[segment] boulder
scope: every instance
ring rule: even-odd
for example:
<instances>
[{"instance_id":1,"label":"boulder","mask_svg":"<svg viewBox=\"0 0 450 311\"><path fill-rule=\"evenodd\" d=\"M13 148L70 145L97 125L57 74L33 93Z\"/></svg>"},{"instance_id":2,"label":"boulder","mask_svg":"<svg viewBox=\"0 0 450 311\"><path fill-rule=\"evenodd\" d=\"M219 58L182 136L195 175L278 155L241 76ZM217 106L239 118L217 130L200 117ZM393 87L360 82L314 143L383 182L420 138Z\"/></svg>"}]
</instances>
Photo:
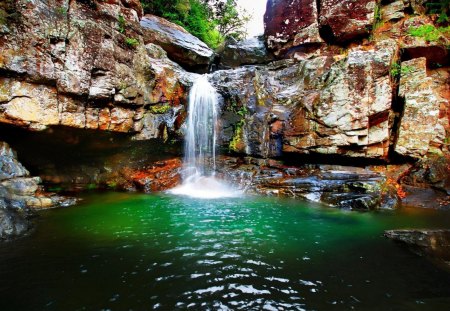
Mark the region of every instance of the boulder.
<instances>
[{"instance_id":1,"label":"boulder","mask_svg":"<svg viewBox=\"0 0 450 311\"><path fill-rule=\"evenodd\" d=\"M320 0L319 19L322 37L329 42L346 42L369 35L375 18L374 15L377 4L377 1L373 0L363 0L359 1L349 0Z\"/></svg>"},{"instance_id":2,"label":"boulder","mask_svg":"<svg viewBox=\"0 0 450 311\"><path fill-rule=\"evenodd\" d=\"M267 63L274 60L273 56L269 53L265 46L263 37L260 36L247 39L243 41L238 42L232 38L228 39L226 43L222 52L220 52L220 61L219 68L232 68L242 66L244 65L261 64Z\"/></svg>"},{"instance_id":3,"label":"boulder","mask_svg":"<svg viewBox=\"0 0 450 311\"><path fill-rule=\"evenodd\" d=\"M206 72L214 57L214 52L203 42L196 37L189 33L182 27L168 21L163 18L152 15L145 15L140 22L142 28L145 44L152 43L159 45L166 51L169 58L178 63L187 69L202 72Z\"/></svg>"},{"instance_id":4,"label":"boulder","mask_svg":"<svg viewBox=\"0 0 450 311\"><path fill-rule=\"evenodd\" d=\"M442 267L450 270L450 230L413 229L412 230L406 229L401 230L387 230L384 235L388 238L400 243L404 244L415 253L421 256L426 256Z\"/></svg>"},{"instance_id":5,"label":"boulder","mask_svg":"<svg viewBox=\"0 0 450 311\"><path fill-rule=\"evenodd\" d=\"M277 56L282 57L290 48L307 44L311 44L322 43L323 41L319 33L317 0L268 0L267 7L264 17L265 31L265 36L268 47Z\"/></svg>"},{"instance_id":6,"label":"boulder","mask_svg":"<svg viewBox=\"0 0 450 311\"><path fill-rule=\"evenodd\" d=\"M2 208L0 203L0 241L3 240L12 239L20 236L26 233L32 227L26 216L21 213L17 211Z\"/></svg>"},{"instance_id":7,"label":"boulder","mask_svg":"<svg viewBox=\"0 0 450 311\"><path fill-rule=\"evenodd\" d=\"M399 96L404 98L404 110L400 125L395 151L399 154L415 158L420 158L427 154L432 140L435 137L438 125L440 111L436 95L434 91L431 78L427 76L426 58L418 58L408 61L402 62L401 67L401 73L399 91Z\"/></svg>"},{"instance_id":8,"label":"boulder","mask_svg":"<svg viewBox=\"0 0 450 311\"><path fill-rule=\"evenodd\" d=\"M398 0L381 7L381 19L384 21L393 21L401 19L405 17L405 4L403 0Z\"/></svg>"}]
</instances>

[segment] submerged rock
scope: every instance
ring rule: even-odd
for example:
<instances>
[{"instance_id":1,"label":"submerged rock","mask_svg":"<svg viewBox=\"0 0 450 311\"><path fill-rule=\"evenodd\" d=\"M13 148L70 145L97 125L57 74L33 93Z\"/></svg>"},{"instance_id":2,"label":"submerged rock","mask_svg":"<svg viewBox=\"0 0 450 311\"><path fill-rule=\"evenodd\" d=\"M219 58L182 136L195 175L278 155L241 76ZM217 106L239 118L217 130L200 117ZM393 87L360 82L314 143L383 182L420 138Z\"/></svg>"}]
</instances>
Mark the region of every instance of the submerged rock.
<instances>
[{"instance_id":1,"label":"submerged rock","mask_svg":"<svg viewBox=\"0 0 450 311\"><path fill-rule=\"evenodd\" d=\"M393 240L404 244L415 253L421 256L426 256L436 263L448 270L450 269L450 230L440 230L418 229L412 230L405 229L401 230L391 230L385 231L385 236Z\"/></svg>"},{"instance_id":2,"label":"submerged rock","mask_svg":"<svg viewBox=\"0 0 450 311\"><path fill-rule=\"evenodd\" d=\"M27 216L23 215L24 213L16 210L12 210L8 209L2 207L0 202L0 240L4 240L11 239L21 236L31 229L31 225L28 219L27 221Z\"/></svg>"},{"instance_id":3,"label":"submerged rock","mask_svg":"<svg viewBox=\"0 0 450 311\"><path fill-rule=\"evenodd\" d=\"M152 43L161 46L167 53L169 58L188 69L203 72L207 71L215 53L203 42L188 32L183 28L162 18L152 15L145 15L140 22L143 29L144 41L145 44Z\"/></svg>"}]
</instances>

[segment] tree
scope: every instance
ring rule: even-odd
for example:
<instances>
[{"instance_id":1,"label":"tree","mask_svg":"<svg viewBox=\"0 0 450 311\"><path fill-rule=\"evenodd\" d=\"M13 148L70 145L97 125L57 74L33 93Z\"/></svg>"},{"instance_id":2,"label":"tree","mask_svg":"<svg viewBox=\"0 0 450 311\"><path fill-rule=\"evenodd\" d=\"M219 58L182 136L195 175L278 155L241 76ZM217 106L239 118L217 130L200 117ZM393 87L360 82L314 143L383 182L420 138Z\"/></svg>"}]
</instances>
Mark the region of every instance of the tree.
<instances>
[{"instance_id":1,"label":"tree","mask_svg":"<svg viewBox=\"0 0 450 311\"><path fill-rule=\"evenodd\" d=\"M244 27L249 18L246 12L239 13L237 9L237 5L235 0L141 0L145 13L149 13L166 18L172 22L178 24L213 48L217 47L228 37L233 37L237 39L241 39L245 37L246 33Z\"/></svg>"}]
</instances>

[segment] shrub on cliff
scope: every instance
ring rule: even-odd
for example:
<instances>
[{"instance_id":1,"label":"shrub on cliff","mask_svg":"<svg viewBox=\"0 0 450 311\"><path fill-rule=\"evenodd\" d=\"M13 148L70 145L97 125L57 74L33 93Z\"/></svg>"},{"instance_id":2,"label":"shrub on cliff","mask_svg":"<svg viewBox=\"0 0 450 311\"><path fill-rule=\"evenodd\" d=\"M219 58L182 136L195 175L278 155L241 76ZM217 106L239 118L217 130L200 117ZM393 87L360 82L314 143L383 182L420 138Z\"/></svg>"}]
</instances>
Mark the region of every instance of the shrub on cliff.
<instances>
[{"instance_id":1,"label":"shrub on cliff","mask_svg":"<svg viewBox=\"0 0 450 311\"><path fill-rule=\"evenodd\" d=\"M245 35L244 25L249 18L246 14L246 12L240 13L236 10L237 5L235 0L141 0L145 13L148 13L163 17L174 23L178 24L203 41L212 48L216 48L228 37L233 37L237 39L242 39Z\"/></svg>"}]
</instances>

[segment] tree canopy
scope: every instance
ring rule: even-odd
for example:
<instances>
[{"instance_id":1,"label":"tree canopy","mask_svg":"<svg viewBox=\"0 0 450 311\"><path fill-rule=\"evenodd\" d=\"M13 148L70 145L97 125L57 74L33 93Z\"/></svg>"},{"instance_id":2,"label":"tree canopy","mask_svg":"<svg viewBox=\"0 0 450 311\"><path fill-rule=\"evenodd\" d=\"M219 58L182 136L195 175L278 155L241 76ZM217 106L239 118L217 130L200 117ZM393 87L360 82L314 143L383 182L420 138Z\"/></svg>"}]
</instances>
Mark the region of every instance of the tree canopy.
<instances>
[{"instance_id":1,"label":"tree canopy","mask_svg":"<svg viewBox=\"0 0 450 311\"><path fill-rule=\"evenodd\" d=\"M238 39L242 39L246 34L245 25L249 18L247 12L238 12L236 0L141 0L145 13L148 13L163 17L181 26L213 48L218 47L226 38L231 37Z\"/></svg>"}]
</instances>

